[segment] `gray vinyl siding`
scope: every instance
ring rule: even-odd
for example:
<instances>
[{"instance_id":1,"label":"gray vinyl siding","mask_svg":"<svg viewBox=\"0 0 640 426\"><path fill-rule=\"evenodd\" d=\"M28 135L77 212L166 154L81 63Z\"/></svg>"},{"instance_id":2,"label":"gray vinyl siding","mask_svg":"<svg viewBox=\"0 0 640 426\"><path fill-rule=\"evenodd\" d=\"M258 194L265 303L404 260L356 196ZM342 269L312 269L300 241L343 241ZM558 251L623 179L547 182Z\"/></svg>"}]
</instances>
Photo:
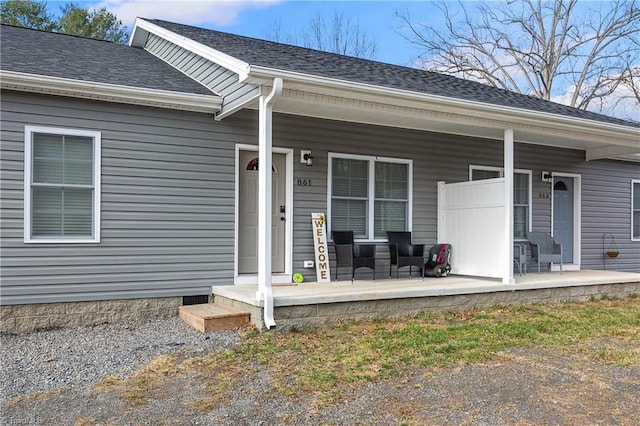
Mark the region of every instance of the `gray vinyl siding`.
<instances>
[{"instance_id":1,"label":"gray vinyl siding","mask_svg":"<svg viewBox=\"0 0 640 426\"><path fill-rule=\"evenodd\" d=\"M224 98L220 113L223 114L236 109L259 96L260 92L260 86L240 83L237 74L202 57L151 33L145 45L145 49Z\"/></svg>"},{"instance_id":2,"label":"gray vinyl siding","mask_svg":"<svg viewBox=\"0 0 640 426\"><path fill-rule=\"evenodd\" d=\"M294 186L295 219L294 229L293 272L304 272L308 279L315 280L315 271L302 269L303 261L313 259L310 217L312 212L326 212L327 156L329 152L413 159L413 240L431 245L436 243L437 231L437 181L455 182L468 180L469 164L499 167L503 166L503 143L499 141L433 133L280 115L274 121L274 146L295 148L295 178L311 179L312 186ZM636 163L605 160L586 162L582 151L521 144L515 143L515 168L532 171L532 202L533 230L551 232L551 212L550 185L541 180L541 171L581 174L582 242L581 269L603 269L603 256L602 237L605 232L613 232L621 255L616 259L607 259L606 269L640 273L640 242L631 240L631 179L640 177L640 164ZM388 250L386 244L377 244L377 276L384 279L389 273ZM311 149L314 157L313 167L308 167L299 162L299 149ZM364 279L371 276L370 270L365 268L356 274ZM346 277L349 271L341 268L341 278Z\"/></svg>"},{"instance_id":3,"label":"gray vinyl siding","mask_svg":"<svg viewBox=\"0 0 640 426\"><path fill-rule=\"evenodd\" d=\"M2 91L2 104L0 204L2 303L8 304L208 294L211 285L232 285L234 268L235 144L257 145L257 111L245 110L217 122L210 115ZM467 181L469 165L502 166L502 142L481 139L275 114L273 146L294 149L294 199L293 272L303 272L308 280L315 280L315 271L303 269L303 261L313 259L310 213L327 211L327 152L413 159L413 240L431 245L437 242L437 181ZM102 132L102 201L101 240L99 244L24 244L23 239L23 160L25 124L88 129ZM602 234L613 231L621 256L607 261L607 269L640 273L640 242L631 240L631 179L640 176L639 164L606 160L585 162L583 151L515 144L515 167L532 171L533 193L533 230L550 231L550 200L539 195L550 191L550 186L540 181L541 170L580 174L582 178L582 269L603 269ZM377 278L387 277L389 268L387 244L378 244ZM299 149L311 149L314 157L312 168L300 163ZM297 179L310 179L311 186L296 186ZM370 272L362 268L356 277L370 278Z\"/></svg>"},{"instance_id":4,"label":"gray vinyl siding","mask_svg":"<svg viewBox=\"0 0 640 426\"><path fill-rule=\"evenodd\" d=\"M211 285L233 283L234 213L235 197L234 174L235 143L252 143L255 132L253 120L245 124L236 118L234 126L215 121L211 115L15 93L2 91L2 184L1 229L2 303L8 304L209 294ZM88 129L102 132L101 240L99 244L24 244L23 238L23 163L25 125L32 125Z\"/></svg>"}]
</instances>

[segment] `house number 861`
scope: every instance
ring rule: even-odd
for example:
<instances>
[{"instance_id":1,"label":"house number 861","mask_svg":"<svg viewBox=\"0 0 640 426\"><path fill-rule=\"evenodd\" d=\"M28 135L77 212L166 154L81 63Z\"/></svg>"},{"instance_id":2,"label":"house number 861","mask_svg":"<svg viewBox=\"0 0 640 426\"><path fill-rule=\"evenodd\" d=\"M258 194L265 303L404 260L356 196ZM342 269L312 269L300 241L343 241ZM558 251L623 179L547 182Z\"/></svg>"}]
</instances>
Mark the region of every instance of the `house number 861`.
<instances>
[{"instance_id":1,"label":"house number 861","mask_svg":"<svg viewBox=\"0 0 640 426\"><path fill-rule=\"evenodd\" d=\"M297 179L297 186L312 186L311 179Z\"/></svg>"}]
</instances>

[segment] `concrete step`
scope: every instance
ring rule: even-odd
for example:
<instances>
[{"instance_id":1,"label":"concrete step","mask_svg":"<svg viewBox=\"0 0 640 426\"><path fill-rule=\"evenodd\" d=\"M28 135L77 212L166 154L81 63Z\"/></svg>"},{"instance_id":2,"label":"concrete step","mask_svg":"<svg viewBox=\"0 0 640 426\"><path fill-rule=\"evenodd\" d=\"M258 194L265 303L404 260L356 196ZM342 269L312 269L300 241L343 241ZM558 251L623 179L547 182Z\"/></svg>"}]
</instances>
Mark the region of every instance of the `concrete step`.
<instances>
[{"instance_id":1,"label":"concrete step","mask_svg":"<svg viewBox=\"0 0 640 426\"><path fill-rule=\"evenodd\" d=\"M204 333L218 330L231 329L242 326L249 323L249 313L230 306L212 303L204 304L188 305L179 307L179 315L182 320L196 329Z\"/></svg>"}]
</instances>

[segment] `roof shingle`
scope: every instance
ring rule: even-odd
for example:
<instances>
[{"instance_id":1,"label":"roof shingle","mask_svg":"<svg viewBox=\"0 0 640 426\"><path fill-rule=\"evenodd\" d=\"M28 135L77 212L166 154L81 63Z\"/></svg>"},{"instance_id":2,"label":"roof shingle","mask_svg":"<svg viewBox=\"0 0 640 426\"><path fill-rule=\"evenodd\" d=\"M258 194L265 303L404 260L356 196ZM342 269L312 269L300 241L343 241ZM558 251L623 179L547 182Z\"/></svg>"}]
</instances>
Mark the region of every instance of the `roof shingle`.
<instances>
[{"instance_id":1,"label":"roof shingle","mask_svg":"<svg viewBox=\"0 0 640 426\"><path fill-rule=\"evenodd\" d=\"M187 76L142 49L81 37L10 26L4 25L0 26L1 47L1 70L86 81L142 88L209 95L213 93Z\"/></svg>"},{"instance_id":2,"label":"roof shingle","mask_svg":"<svg viewBox=\"0 0 640 426\"><path fill-rule=\"evenodd\" d=\"M147 20L154 24L253 65L358 83L370 84L377 86L490 104L549 113L596 121L635 127L640 127L640 123L636 123L583 110L521 94L489 86L481 83L433 72L341 55L305 48L257 39L159 20Z\"/></svg>"},{"instance_id":3,"label":"roof shingle","mask_svg":"<svg viewBox=\"0 0 640 426\"><path fill-rule=\"evenodd\" d=\"M639 128L639 124L500 89L476 82L442 74L262 40L159 20L147 20L154 24L222 52L252 65L357 83L368 84L381 87L529 110ZM118 85L190 93L212 95L211 91L142 49L87 38L2 25L0 29L1 64L2 70Z\"/></svg>"}]
</instances>

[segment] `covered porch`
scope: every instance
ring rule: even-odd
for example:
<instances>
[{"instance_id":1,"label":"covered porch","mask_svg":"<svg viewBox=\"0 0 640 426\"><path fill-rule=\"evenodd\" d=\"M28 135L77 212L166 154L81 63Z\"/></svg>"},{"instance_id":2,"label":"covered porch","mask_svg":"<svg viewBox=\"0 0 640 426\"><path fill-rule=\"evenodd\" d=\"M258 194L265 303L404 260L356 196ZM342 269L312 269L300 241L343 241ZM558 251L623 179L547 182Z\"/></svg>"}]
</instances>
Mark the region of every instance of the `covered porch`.
<instances>
[{"instance_id":1,"label":"covered porch","mask_svg":"<svg viewBox=\"0 0 640 426\"><path fill-rule=\"evenodd\" d=\"M281 325L286 315L282 298L291 301L295 299L273 281L271 260L273 252L272 225L272 183L268 173L272 168L273 132L286 140L282 124L287 114L325 120L335 120L334 128L350 122L352 126L373 125L383 131L388 128L403 129L412 142L405 147L408 166L405 230L414 232L423 241L427 233L432 243L449 243L453 246L452 273L461 276L485 277L465 291L466 285L452 284L453 293L438 289L430 290L436 293L422 293L426 287L443 285L438 283L418 285L416 294L412 293L413 284L397 289L392 283L389 290L378 281L365 288L355 284L329 290L334 298L349 297L353 299L324 302L320 306L343 303L384 303L389 312L395 310L390 306L398 300L480 294L538 291L540 286L529 289L514 274L514 205L515 145L526 147L533 145L584 151L584 160L613 157L638 150L636 136L608 123L589 122L549 113L449 99L416 93L392 93L388 90L349 84L339 88L322 84L309 86L309 82L273 75L272 82L262 81L265 90L258 103L259 131L258 157L261 166L259 170L257 237L257 286L245 289L248 306L259 306L267 328ZM366 143L355 143L351 149L333 145L330 140L310 138L302 148L315 153L314 169L301 175L316 176L322 185L298 193L315 199L312 212L325 213L328 217L326 235L330 236L332 230L351 230L332 228L333 157L369 162L365 214L360 216L367 218L365 237L358 242L383 244L380 235L374 235L374 184L373 163L396 160L399 155L386 145L363 147ZM470 168L479 162L489 163L500 172L500 176L477 181L457 171L440 169L433 171L435 160L426 153L428 142L412 135L407 130L429 132L473 139L466 147L471 153L459 149L448 154L452 157L465 156L466 167ZM537 191L538 199L550 199L552 192L546 159L541 166L527 167L527 201L521 202L519 219L525 231L543 230L553 235L551 210L545 207L533 213L534 181L544 178L546 189ZM573 187L574 203L568 214L574 248L571 269L580 269L582 228L580 209L580 175L571 176L578 183ZM289 306L307 306L315 303L312 287L303 284L299 289L302 294ZM295 237L302 248L312 233L303 234L298 230ZM492 141L501 141L502 148L484 156ZM432 199L427 185L437 186L437 200ZM540 287L545 289L564 288L555 281ZM411 304L396 310L406 312L414 311ZM294 262L288 262L290 269L284 271L292 274ZM322 316L313 321L321 323L329 317ZM226 296L218 293L216 302ZM291 231L287 241L295 240ZM613 147L602 145L606 139ZM305 199L305 208L312 203ZM548 220L541 219L543 211Z\"/></svg>"},{"instance_id":2,"label":"covered porch","mask_svg":"<svg viewBox=\"0 0 640 426\"><path fill-rule=\"evenodd\" d=\"M286 330L328 325L357 320L372 320L379 317L401 317L426 312L462 311L499 305L512 305L532 303L557 303L567 301L580 301L603 297L625 297L631 294L640 294L640 274L611 271L585 270L536 274L532 273L515 277L515 284L505 284L499 279L482 278L454 275L442 278L409 278L401 279L338 281L323 283L316 282L297 284L273 285L273 305L276 330ZM252 323L260 329L266 329L264 322L264 301L256 297L257 285L212 286L213 299L215 303L234 307L250 313Z\"/></svg>"}]
</instances>

